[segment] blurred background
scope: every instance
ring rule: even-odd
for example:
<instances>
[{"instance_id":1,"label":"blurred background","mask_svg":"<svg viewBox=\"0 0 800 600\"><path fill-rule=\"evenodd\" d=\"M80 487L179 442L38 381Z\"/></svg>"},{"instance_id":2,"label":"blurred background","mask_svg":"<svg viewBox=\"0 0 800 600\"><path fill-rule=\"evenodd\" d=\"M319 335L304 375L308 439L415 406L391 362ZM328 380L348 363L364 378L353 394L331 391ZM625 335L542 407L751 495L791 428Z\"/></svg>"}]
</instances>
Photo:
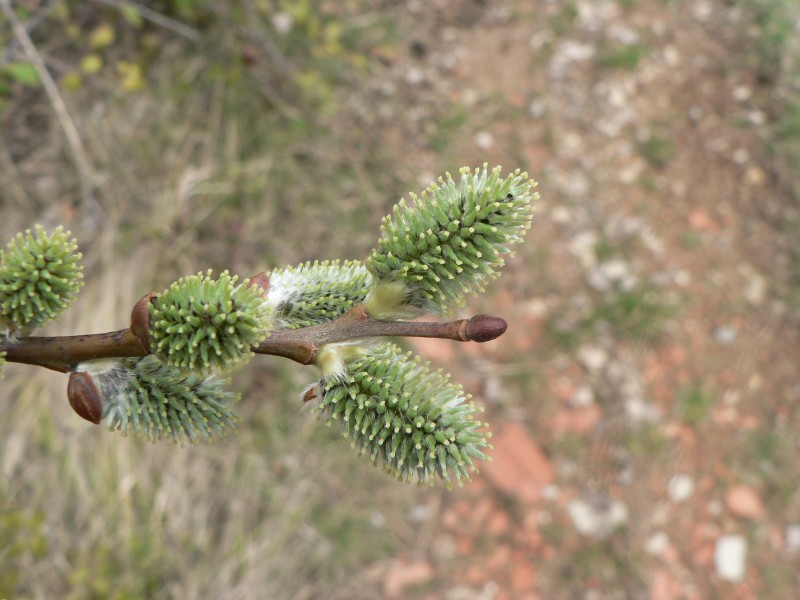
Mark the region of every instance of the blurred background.
<instances>
[{"instance_id":1,"label":"blurred background","mask_svg":"<svg viewBox=\"0 0 800 600\"><path fill-rule=\"evenodd\" d=\"M494 313L510 321L508 334L486 345L420 340L405 344L448 371L484 406L494 434L493 458L470 485L452 492L402 485L373 468L300 406L299 391L316 377L315 369L261 356L235 374L242 418L239 434L212 446L156 446L90 426L69 410L65 376L10 364L0 385L0 598L558 599L800 598L800 179L800 8L794 0L229 0L19 0L0 0L0 240L37 223L72 229L85 256L86 286L71 310L42 334L97 332L123 328L137 298L197 270L228 268L243 275L313 259L363 259L377 239L380 219L401 196L462 165L520 167L540 182L541 201L526 243L488 291L453 316Z\"/></svg>"}]
</instances>

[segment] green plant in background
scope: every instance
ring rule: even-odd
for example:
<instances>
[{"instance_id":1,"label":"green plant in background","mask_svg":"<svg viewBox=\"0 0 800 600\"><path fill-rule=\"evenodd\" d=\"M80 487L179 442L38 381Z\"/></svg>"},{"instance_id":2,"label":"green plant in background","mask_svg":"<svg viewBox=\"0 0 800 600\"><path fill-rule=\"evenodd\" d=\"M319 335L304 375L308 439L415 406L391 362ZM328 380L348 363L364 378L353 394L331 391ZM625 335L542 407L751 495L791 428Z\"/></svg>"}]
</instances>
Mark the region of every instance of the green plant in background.
<instances>
[{"instance_id":1,"label":"green plant in background","mask_svg":"<svg viewBox=\"0 0 800 600\"><path fill-rule=\"evenodd\" d=\"M462 168L458 183L448 174L408 204L403 199L384 220L379 244L365 262L320 261L259 274L243 281L225 271L215 278L210 271L178 279L165 292L146 294L132 309L130 328L111 333L50 338L29 337L30 330L59 315L67 306L82 282L77 244L59 228L50 236L40 227L11 241L0 262L0 314L6 326L0 344L8 361L36 365L71 374L66 395L73 409L85 419L123 432L177 443L205 441L232 431L237 418L231 408L233 397L220 375L257 353L277 355L320 367L321 379L302 394L305 401L316 401L316 412L330 423L341 423L342 434L375 464L404 481L464 483L489 446L486 424L474 419L478 410L459 386L450 383L447 376L379 338L389 335L437 337L463 341L489 341L505 332L504 320L484 315L446 323L404 321L428 312L444 315L450 306L462 306L467 295L481 292L502 266L513 245L521 242L533 216L534 182L518 170L503 178L499 166L491 170Z\"/></svg>"},{"instance_id":2,"label":"green plant in background","mask_svg":"<svg viewBox=\"0 0 800 600\"><path fill-rule=\"evenodd\" d=\"M646 56L648 51L646 47L639 45L631 45L618 48L609 48L599 54L598 62L602 67L631 71L635 70L639 64L642 58Z\"/></svg>"},{"instance_id":3,"label":"green plant in background","mask_svg":"<svg viewBox=\"0 0 800 600\"><path fill-rule=\"evenodd\" d=\"M691 386L680 395L680 409L681 415L687 422L693 426L698 426L709 414L714 404L715 400L714 396L702 386L696 384Z\"/></svg>"}]
</instances>

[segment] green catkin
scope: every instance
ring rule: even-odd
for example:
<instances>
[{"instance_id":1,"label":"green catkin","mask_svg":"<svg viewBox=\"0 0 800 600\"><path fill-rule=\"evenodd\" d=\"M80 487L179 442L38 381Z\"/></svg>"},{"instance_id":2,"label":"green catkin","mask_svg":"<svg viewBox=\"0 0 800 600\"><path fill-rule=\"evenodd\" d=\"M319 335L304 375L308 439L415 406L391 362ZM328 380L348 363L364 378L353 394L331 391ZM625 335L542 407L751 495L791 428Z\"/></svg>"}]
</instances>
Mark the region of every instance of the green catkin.
<instances>
[{"instance_id":1,"label":"green catkin","mask_svg":"<svg viewBox=\"0 0 800 600\"><path fill-rule=\"evenodd\" d=\"M466 295L481 292L490 280L497 277L505 256L513 254L508 246L520 243L529 228L538 194L533 192L536 183L518 169L502 179L500 166L488 171L485 164L482 169L461 168L458 183L448 173L426 189L419 198L411 193L411 204L403 199L383 221L378 246L367 259L366 266L375 279L375 284L365 302L366 311L374 318L409 318L428 312L444 315L451 306L462 306Z\"/></svg>"},{"instance_id":2,"label":"green catkin","mask_svg":"<svg viewBox=\"0 0 800 600\"><path fill-rule=\"evenodd\" d=\"M77 242L60 226L49 235L42 226L36 225L33 232L29 230L14 237L4 250L0 252L0 323L8 333L26 335L35 328L53 319L69 306L82 284L82 268L78 261L82 255L77 249Z\"/></svg>"},{"instance_id":3,"label":"green catkin","mask_svg":"<svg viewBox=\"0 0 800 600\"><path fill-rule=\"evenodd\" d=\"M112 429L153 441L164 440L182 445L187 442L211 441L214 437L223 436L234 430L238 418L229 406L237 397L225 389L228 380L215 377L181 372L170 368L154 356L150 355L143 358L114 361L94 361L80 365L78 371L86 371L92 375L102 399L102 421Z\"/></svg>"},{"instance_id":4,"label":"green catkin","mask_svg":"<svg viewBox=\"0 0 800 600\"><path fill-rule=\"evenodd\" d=\"M268 301L273 310L277 326L282 329L294 329L315 325L338 318L354 306L363 302L372 285L372 277L361 262L354 261L317 261L273 271L269 275L270 286Z\"/></svg>"},{"instance_id":5,"label":"green catkin","mask_svg":"<svg viewBox=\"0 0 800 600\"><path fill-rule=\"evenodd\" d=\"M171 367L188 371L209 372L215 369L226 369L253 356L250 347L256 345L268 336L272 326L272 309L261 296L263 291L257 286L249 286L249 279L237 285L238 278L225 271L215 280L210 271L182 278L152 300L150 305L151 323L149 332L151 347L156 355Z\"/></svg>"},{"instance_id":6,"label":"green catkin","mask_svg":"<svg viewBox=\"0 0 800 600\"><path fill-rule=\"evenodd\" d=\"M384 343L372 349L361 348L355 353L352 346L329 345L322 349L318 363L323 372L322 380L314 387L319 400L316 411L329 425L336 421L341 427L342 434L360 454L368 455L373 463L399 479L433 485L437 477L449 487L470 480L470 471L475 471L474 460L486 460L485 449L490 447L485 423L475 420L474 415L479 410L459 386L448 382L449 377L440 370L432 371L420 358L405 354L393 343ZM343 361L329 358L342 350L353 358ZM328 371L328 365L335 365L336 371Z\"/></svg>"}]
</instances>

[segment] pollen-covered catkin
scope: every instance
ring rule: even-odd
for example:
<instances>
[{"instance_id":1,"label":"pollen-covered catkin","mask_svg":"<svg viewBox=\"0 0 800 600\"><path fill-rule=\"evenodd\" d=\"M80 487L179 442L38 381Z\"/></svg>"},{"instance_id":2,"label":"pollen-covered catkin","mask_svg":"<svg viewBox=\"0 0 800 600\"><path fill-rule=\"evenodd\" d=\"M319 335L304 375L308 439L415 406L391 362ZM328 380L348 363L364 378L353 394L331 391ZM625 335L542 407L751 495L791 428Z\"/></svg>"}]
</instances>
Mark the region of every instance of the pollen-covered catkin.
<instances>
[{"instance_id":1,"label":"pollen-covered catkin","mask_svg":"<svg viewBox=\"0 0 800 600\"><path fill-rule=\"evenodd\" d=\"M449 486L469 480L471 471L475 470L474 460L487 458L483 450L489 447L486 425L473 417L479 411L460 386L449 383L449 376L441 371L433 371L418 357L411 358L411 353L404 354L393 343L384 343L376 347L355 350L353 346L326 346L321 353L322 380L317 384L314 396L320 399L316 411L330 424L339 423L343 436L377 465L404 481L416 481L432 485L437 476ZM335 355L341 351L346 358L339 361ZM356 358L347 359L347 353Z\"/></svg>"},{"instance_id":2,"label":"pollen-covered catkin","mask_svg":"<svg viewBox=\"0 0 800 600\"><path fill-rule=\"evenodd\" d=\"M213 370L224 370L252 356L251 348L267 337L273 325L271 308L262 296L261 287L248 285L249 279L237 285L238 278L225 271L216 280L210 271L182 278L150 301L150 346L155 354L171 367L188 371L209 372Z\"/></svg>"},{"instance_id":3,"label":"pollen-covered catkin","mask_svg":"<svg viewBox=\"0 0 800 600\"><path fill-rule=\"evenodd\" d=\"M372 284L372 277L363 264L357 261L337 261L308 262L297 266L276 270L269 274L270 288L267 300L272 308L277 326L282 329L294 329L315 325L338 318L354 306L364 301Z\"/></svg>"},{"instance_id":4,"label":"pollen-covered catkin","mask_svg":"<svg viewBox=\"0 0 800 600\"><path fill-rule=\"evenodd\" d=\"M488 281L498 276L498 270L504 265L504 256L513 254L509 246L521 242L530 224L538 194L532 192L537 183L518 169L502 179L500 166L488 171L485 164L482 169L461 168L458 182L448 173L426 189L420 197L411 194L411 204L404 199L394 207L393 214L384 218L378 245L367 258L366 266L375 279L375 284L365 302L366 311L374 318L409 318L428 312L444 315L451 306L463 306L466 295L482 291Z\"/></svg>"},{"instance_id":5,"label":"pollen-covered catkin","mask_svg":"<svg viewBox=\"0 0 800 600\"><path fill-rule=\"evenodd\" d=\"M209 441L215 436L224 436L235 428L237 417L229 407L237 395L225 390L227 379L180 372L170 368L154 356L150 355L139 359L132 358L113 361L105 360L82 363L77 370L91 374L102 399L102 421L112 429L144 437L150 441L164 440L180 444L187 442Z\"/></svg>"},{"instance_id":6,"label":"pollen-covered catkin","mask_svg":"<svg viewBox=\"0 0 800 600\"><path fill-rule=\"evenodd\" d=\"M7 329L9 333L26 335L35 328L53 319L69 306L82 284L82 268L79 262L82 255L77 249L77 242L59 226L50 235L38 224L33 231L29 230L14 237L0 255L0 329Z\"/></svg>"}]
</instances>

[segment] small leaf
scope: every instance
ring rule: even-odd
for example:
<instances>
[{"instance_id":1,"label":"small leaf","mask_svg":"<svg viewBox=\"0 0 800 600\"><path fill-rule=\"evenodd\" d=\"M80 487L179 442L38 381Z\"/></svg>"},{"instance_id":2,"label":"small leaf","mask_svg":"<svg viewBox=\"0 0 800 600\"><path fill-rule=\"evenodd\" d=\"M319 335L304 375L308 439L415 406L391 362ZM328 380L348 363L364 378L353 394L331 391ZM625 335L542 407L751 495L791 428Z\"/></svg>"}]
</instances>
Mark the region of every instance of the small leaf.
<instances>
[{"instance_id":1,"label":"small leaf","mask_svg":"<svg viewBox=\"0 0 800 600\"><path fill-rule=\"evenodd\" d=\"M39 74L35 66L29 63L21 62L10 62L5 66L5 70L12 79L18 83L32 87L37 87L41 85Z\"/></svg>"},{"instance_id":2,"label":"small leaf","mask_svg":"<svg viewBox=\"0 0 800 600\"><path fill-rule=\"evenodd\" d=\"M137 7L129 3L122 3L119 7L120 13L124 20L133 27L139 29L143 23L143 19Z\"/></svg>"},{"instance_id":3,"label":"small leaf","mask_svg":"<svg viewBox=\"0 0 800 600\"><path fill-rule=\"evenodd\" d=\"M116 35L113 27L107 23L102 23L95 28L90 35L89 42L90 47L94 50L102 50L110 46L114 43Z\"/></svg>"},{"instance_id":4,"label":"small leaf","mask_svg":"<svg viewBox=\"0 0 800 600\"><path fill-rule=\"evenodd\" d=\"M77 72L71 71L64 74L61 80L61 84L63 88L69 91L75 91L81 88L83 84L82 76Z\"/></svg>"},{"instance_id":5,"label":"small leaf","mask_svg":"<svg viewBox=\"0 0 800 600\"><path fill-rule=\"evenodd\" d=\"M100 55L93 53L83 57L80 62L80 68L82 72L88 75L92 75L97 73L102 70L104 62Z\"/></svg>"},{"instance_id":6,"label":"small leaf","mask_svg":"<svg viewBox=\"0 0 800 600\"><path fill-rule=\"evenodd\" d=\"M121 86L124 91L132 92L140 90L145 87L145 83L141 69L141 67L137 64L124 61L117 62L117 69L121 77Z\"/></svg>"}]
</instances>

